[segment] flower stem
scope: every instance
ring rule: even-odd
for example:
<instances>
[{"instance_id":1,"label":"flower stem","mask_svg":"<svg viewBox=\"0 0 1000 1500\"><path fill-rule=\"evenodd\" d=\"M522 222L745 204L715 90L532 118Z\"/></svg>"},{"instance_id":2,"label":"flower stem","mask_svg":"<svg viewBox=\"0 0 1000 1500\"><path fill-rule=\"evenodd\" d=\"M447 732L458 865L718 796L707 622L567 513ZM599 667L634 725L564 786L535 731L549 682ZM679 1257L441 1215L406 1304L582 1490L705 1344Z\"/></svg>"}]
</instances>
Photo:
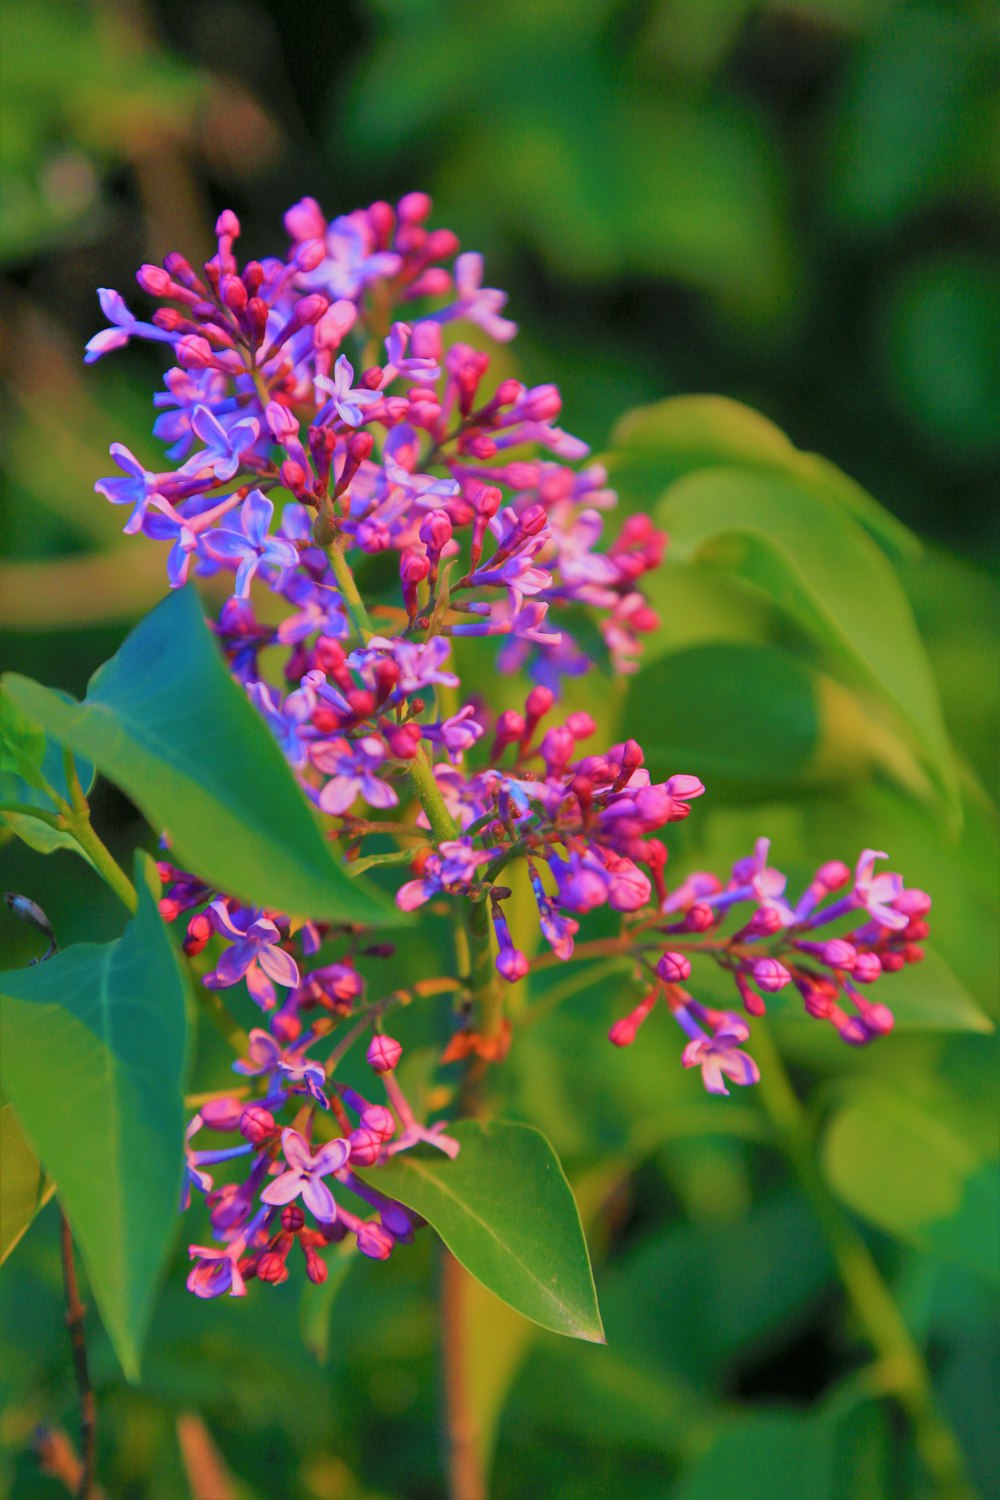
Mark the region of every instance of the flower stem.
<instances>
[{"instance_id":1,"label":"flower stem","mask_svg":"<svg viewBox=\"0 0 1000 1500\"><path fill-rule=\"evenodd\" d=\"M937 1405L928 1368L865 1241L829 1191L816 1160L813 1136L805 1110L794 1090L779 1053L767 1028L758 1023L753 1036L761 1073L759 1095L832 1252L845 1291L867 1339L879 1359L887 1388L895 1395L913 1427L917 1450L938 1500L977 1500L956 1435Z\"/></svg>"},{"instance_id":2,"label":"flower stem","mask_svg":"<svg viewBox=\"0 0 1000 1500\"><path fill-rule=\"evenodd\" d=\"M131 913L136 913L139 898L134 886L93 828L90 815L90 808L80 782L72 752L65 747L63 758L69 797L69 805L64 815L67 828L81 848L88 856L97 871Z\"/></svg>"},{"instance_id":3,"label":"flower stem","mask_svg":"<svg viewBox=\"0 0 1000 1500\"><path fill-rule=\"evenodd\" d=\"M95 1500L96 1426L96 1400L90 1379L84 1325L85 1309L79 1297L71 1231L65 1213L61 1211L61 1253L66 1302L66 1320L70 1337L76 1382L80 1401L82 1470L77 1493L81 1500Z\"/></svg>"},{"instance_id":4,"label":"flower stem","mask_svg":"<svg viewBox=\"0 0 1000 1500\"><path fill-rule=\"evenodd\" d=\"M376 633L359 591L351 569L341 548L336 541L329 544L325 550L336 578L355 629L364 644Z\"/></svg>"},{"instance_id":5,"label":"flower stem","mask_svg":"<svg viewBox=\"0 0 1000 1500\"><path fill-rule=\"evenodd\" d=\"M487 1500L487 1482L481 1458L476 1419L468 1403L470 1386L466 1364L468 1349L468 1334L466 1312L467 1273L450 1252L442 1248L441 1281L441 1303L444 1393L448 1460L449 1493L452 1500Z\"/></svg>"}]
</instances>

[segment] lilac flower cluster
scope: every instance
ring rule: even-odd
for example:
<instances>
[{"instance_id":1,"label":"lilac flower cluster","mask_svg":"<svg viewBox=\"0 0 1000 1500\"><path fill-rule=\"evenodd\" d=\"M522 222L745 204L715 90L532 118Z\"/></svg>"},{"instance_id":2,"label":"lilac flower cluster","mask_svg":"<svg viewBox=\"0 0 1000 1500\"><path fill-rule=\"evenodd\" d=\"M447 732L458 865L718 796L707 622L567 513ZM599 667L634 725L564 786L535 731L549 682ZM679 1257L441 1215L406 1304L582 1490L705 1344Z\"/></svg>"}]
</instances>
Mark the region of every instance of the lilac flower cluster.
<instances>
[{"instance_id":1,"label":"lilac flower cluster","mask_svg":"<svg viewBox=\"0 0 1000 1500\"><path fill-rule=\"evenodd\" d=\"M929 900L862 858L853 877L843 864L824 864L795 907L785 900L785 878L768 866L766 841L723 882L703 873L668 891L663 833L706 789L691 773L653 782L634 739L584 754L596 724L585 712L552 719L563 680L587 671L595 638L618 672L634 671L642 637L658 623L639 586L667 543L646 515L632 515L604 546L605 514L616 500L583 444L556 426L561 404L557 388L494 378L478 342L513 338L503 292L484 286L482 258L460 251L451 231L427 228L431 202L419 192L329 221L311 198L288 210L285 257L237 264L235 214L219 216L217 253L198 272L178 253L137 273L142 290L162 303L149 322L137 321L116 291L99 293L110 326L87 344L88 362L141 337L169 346L174 363L153 403L168 466L147 466L119 443L110 449L120 472L96 489L129 512L124 530L166 543L170 586L201 576L230 588L215 627L227 660L349 864L377 833L413 849L398 906L447 908L486 945L501 980L516 983L535 966L612 951L630 955L648 993L610 1037L625 1046L660 998L687 1037L682 1060L715 1092L757 1080L743 1017L702 1004L685 990L695 952L728 971L748 1016L760 1015L766 994L794 985L807 1008L857 1045L889 1030L892 1014L858 989L917 957ZM213 992L244 986L267 1023L252 1030L236 1071L249 1083L203 1101L188 1128L186 1196L203 1195L218 1248L194 1246L190 1289L199 1296L243 1293L247 1279L281 1282L297 1240L311 1281L326 1278L325 1249L347 1237L374 1259L411 1239L418 1220L371 1185L368 1171L421 1141L454 1155L445 1123L421 1124L393 1073L402 1049L379 1029L393 994L366 1004L359 965L388 951L365 934L251 908L164 863L163 917L186 922L185 948ZM477 693L463 698L452 642L496 636L500 671L532 679L521 709L494 713ZM534 959L512 942L504 870L523 861L547 952ZM339 1061L362 1038L386 1102L369 1100L336 1078ZM601 906L620 915L620 937L578 943L582 919ZM457 980L422 978L408 994L470 996L473 966ZM464 1032L445 1056L501 1057L505 1043ZM209 1168L236 1161L244 1176L217 1184ZM380 579L370 612L358 586L367 571ZM720 927L738 905L743 926L724 939ZM237 1143L206 1147L205 1136L229 1134Z\"/></svg>"}]
</instances>

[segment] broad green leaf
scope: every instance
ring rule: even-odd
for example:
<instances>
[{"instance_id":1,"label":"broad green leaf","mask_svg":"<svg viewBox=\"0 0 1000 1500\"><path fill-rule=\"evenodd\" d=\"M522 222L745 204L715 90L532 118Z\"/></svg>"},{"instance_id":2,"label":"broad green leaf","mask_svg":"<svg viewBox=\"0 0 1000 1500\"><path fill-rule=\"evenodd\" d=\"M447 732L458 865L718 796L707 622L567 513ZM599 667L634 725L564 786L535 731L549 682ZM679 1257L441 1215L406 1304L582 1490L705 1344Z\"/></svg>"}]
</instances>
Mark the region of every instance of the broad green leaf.
<instances>
[{"instance_id":1,"label":"broad green leaf","mask_svg":"<svg viewBox=\"0 0 1000 1500\"><path fill-rule=\"evenodd\" d=\"M986 1163L937 1113L931 1114L914 1101L873 1083L853 1087L829 1124L822 1145L822 1165L833 1188L850 1207L882 1229L916 1246L920 1251L964 1264L995 1280L1000 1273L1000 1181L995 1162Z\"/></svg>"},{"instance_id":2,"label":"broad green leaf","mask_svg":"<svg viewBox=\"0 0 1000 1500\"><path fill-rule=\"evenodd\" d=\"M249 902L319 919L387 924L402 920L394 906L370 887L353 879L335 861L275 740L225 667L191 587L172 592L133 630L115 656L94 675L83 703L72 704L31 680L12 674L4 680L13 700L55 739L88 756L135 801L154 827L166 829L177 859L204 879Z\"/></svg>"},{"instance_id":3,"label":"broad green leaf","mask_svg":"<svg viewBox=\"0 0 1000 1500\"><path fill-rule=\"evenodd\" d=\"M719 468L683 477L670 488L655 515L671 534L675 559L702 558L734 573L766 595L804 630L892 705L922 749L939 786L953 807L956 799L955 770L932 673L907 600L885 554L853 519L815 487L787 476L734 468Z\"/></svg>"},{"instance_id":4,"label":"broad green leaf","mask_svg":"<svg viewBox=\"0 0 1000 1500\"><path fill-rule=\"evenodd\" d=\"M157 910L159 888L154 863L141 853L136 858L137 912L120 939L109 944L79 944L32 968L0 974L0 1022L3 1030L2 1081L25 1134L48 1176L55 1180L106 1326L126 1375L137 1378L141 1346L176 1220L182 1165L183 1108L182 1081L186 1057L185 980Z\"/></svg>"},{"instance_id":5,"label":"broad green leaf","mask_svg":"<svg viewBox=\"0 0 1000 1500\"><path fill-rule=\"evenodd\" d=\"M25 1137L11 1104L6 1101L0 1103L0 1221L0 1264L4 1261L21 1239L38 1211L52 1197L53 1185L46 1182L39 1161Z\"/></svg>"},{"instance_id":6,"label":"broad green leaf","mask_svg":"<svg viewBox=\"0 0 1000 1500\"><path fill-rule=\"evenodd\" d=\"M713 395L681 395L629 411L615 426L606 460L614 482L628 507L653 506L676 478L708 468L736 466L783 473L810 485L850 511L895 557L919 557L922 547L915 535L846 474L823 457L798 449L780 429L762 414L728 397Z\"/></svg>"},{"instance_id":7,"label":"broad green leaf","mask_svg":"<svg viewBox=\"0 0 1000 1500\"><path fill-rule=\"evenodd\" d=\"M875 1402L837 1395L817 1412L771 1411L735 1416L721 1429L706 1453L690 1469L676 1492L676 1500L773 1500L779 1496L807 1497L811 1500L883 1500L890 1491L888 1436L884 1412Z\"/></svg>"},{"instance_id":8,"label":"broad green leaf","mask_svg":"<svg viewBox=\"0 0 1000 1500\"><path fill-rule=\"evenodd\" d=\"M695 771L707 781L716 777L735 782L750 782L783 788L804 774L816 752L821 734L821 708L816 674L790 653L771 646L722 644L700 646L661 657L631 679L623 721L642 745L654 780L681 770Z\"/></svg>"},{"instance_id":9,"label":"broad green leaf","mask_svg":"<svg viewBox=\"0 0 1000 1500\"><path fill-rule=\"evenodd\" d=\"M534 1128L516 1123L461 1121L449 1131L462 1144L459 1156L452 1161L436 1150L420 1148L397 1157L370 1174L358 1174L427 1219L460 1263L482 1284L524 1316L554 1332L596 1343L604 1340L588 1253L575 1201L560 1164L548 1140Z\"/></svg>"},{"instance_id":10,"label":"broad green leaf","mask_svg":"<svg viewBox=\"0 0 1000 1500\"><path fill-rule=\"evenodd\" d=\"M49 789L65 800L69 799L62 748L46 736L43 730L14 701L6 690L0 685L0 803L33 806L50 813L59 811ZM91 862L72 835L28 814L0 811L0 822L6 823L20 839L38 852L49 853L66 847ZM75 759L76 771L85 795L92 787L96 774L94 764L83 759ZM74 700L68 695L58 691L57 696L71 704Z\"/></svg>"},{"instance_id":11,"label":"broad green leaf","mask_svg":"<svg viewBox=\"0 0 1000 1500\"><path fill-rule=\"evenodd\" d=\"M358 1256L351 1251L351 1241L345 1240L327 1260L327 1280L319 1286L306 1282L300 1304L300 1326L304 1343L320 1364L327 1364L330 1350L331 1317L349 1274L358 1261Z\"/></svg>"}]
</instances>

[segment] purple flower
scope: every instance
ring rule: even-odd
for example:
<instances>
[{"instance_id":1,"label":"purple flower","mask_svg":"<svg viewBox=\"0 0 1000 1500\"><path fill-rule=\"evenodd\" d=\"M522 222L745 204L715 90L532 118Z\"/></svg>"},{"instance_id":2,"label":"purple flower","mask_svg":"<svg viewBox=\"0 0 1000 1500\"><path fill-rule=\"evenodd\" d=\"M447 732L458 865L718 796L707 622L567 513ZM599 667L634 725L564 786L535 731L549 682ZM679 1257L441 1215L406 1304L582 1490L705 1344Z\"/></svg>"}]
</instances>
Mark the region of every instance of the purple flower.
<instances>
[{"instance_id":1,"label":"purple flower","mask_svg":"<svg viewBox=\"0 0 1000 1500\"><path fill-rule=\"evenodd\" d=\"M273 921L251 910L243 911L236 922L224 898L211 903L209 914L216 931L229 939L232 945L222 954L214 971L204 977L203 982L209 988L231 987L245 977L251 995L263 1009L271 1009L277 1003L272 981L284 987L295 988L300 982L299 970L293 957L280 947L281 933Z\"/></svg>"},{"instance_id":2,"label":"purple flower","mask_svg":"<svg viewBox=\"0 0 1000 1500\"><path fill-rule=\"evenodd\" d=\"M338 739L317 747L312 753L313 764L331 776L320 793L319 806L331 815L345 814L360 795L372 807L385 808L397 805L399 799L393 788L375 774L385 757L385 749L375 736L366 736L354 742Z\"/></svg>"},{"instance_id":3,"label":"purple flower","mask_svg":"<svg viewBox=\"0 0 1000 1500\"><path fill-rule=\"evenodd\" d=\"M217 481L224 482L232 478L240 467L243 454L257 442L260 434L260 423L255 417L249 417L236 422L229 428L225 427L207 406L197 405L191 419L191 426L195 434L205 446L206 451L194 455L185 466L185 472L197 472L207 464L211 467Z\"/></svg>"},{"instance_id":4,"label":"purple flower","mask_svg":"<svg viewBox=\"0 0 1000 1500\"><path fill-rule=\"evenodd\" d=\"M340 355L334 367L334 379L318 374L315 382L317 387L329 395L331 399L317 415L316 422L321 425L334 411L348 426L359 426L364 422L363 408L382 399L379 393L363 388L352 388L354 369L346 356Z\"/></svg>"},{"instance_id":5,"label":"purple flower","mask_svg":"<svg viewBox=\"0 0 1000 1500\"><path fill-rule=\"evenodd\" d=\"M749 1029L739 1016L727 1014L723 1023L710 1037L698 1024L688 1007L682 1006L673 1011L674 1017L691 1038L681 1055L684 1068L701 1067L704 1087L710 1092L725 1095L729 1093L724 1081L726 1077L740 1086L756 1084L759 1080L759 1070L754 1060L738 1046L749 1038Z\"/></svg>"},{"instance_id":6,"label":"purple flower","mask_svg":"<svg viewBox=\"0 0 1000 1500\"><path fill-rule=\"evenodd\" d=\"M128 534L134 534L142 529L149 505L180 522L180 518L168 501L159 491L161 476L146 470L126 446L115 442L110 449L110 453L127 477L111 477L98 480L93 487L114 505L130 504L133 509L123 530Z\"/></svg>"},{"instance_id":7,"label":"purple flower","mask_svg":"<svg viewBox=\"0 0 1000 1500\"><path fill-rule=\"evenodd\" d=\"M507 300L507 296L503 291L482 287L484 263L482 255L474 252L468 252L458 256L455 262L454 273L457 301L437 316L442 321L463 318L481 327L485 333L501 342L509 341L517 334L517 324L499 315Z\"/></svg>"},{"instance_id":8,"label":"purple flower","mask_svg":"<svg viewBox=\"0 0 1000 1500\"><path fill-rule=\"evenodd\" d=\"M203 1299L211 1298L228 1293L233 1296L246 1296L246 1286L238 1264L246 1247L242 1239L223 1249L193 1245L189 1246L189 1256L198 1259L198 1263L190 1272L186 1284L189 1291Z\"/></svg>"},{"instance_id":9,"label":"purple flower","mask_svg":"<svg viewBox=\"0 0 1000 1500\"><path fill-rule=\"evenodd\" d=\"M299 559L297 549L288 542L268 535L273 513L273 503L259 490L253 489L240 508L240 531L222 528L207 532L203 540L211 556L222 562L236 563L237 570L234 593L237 598L248 598L252 578L263 564L282 569L294 567Z\"/></svg>"},{"instance_id":10,"label":"purple flower","mask_svg":"<svg viewBox=\"0 0 1000 1500\"><path fill-rule=\"evenodd\" d=\"M895 909L892 904L903 893L903 879L897 874L885 872L878 875L873 874L875 860L888 858L887 853L866 849L860 856L855 874L854 893L854 904L864 907L872 919L893 930L903 930L908 924L909 919L906 914Z\"/></svg>"},{"instance_id":11,"label":"purple flower","mask_svg":"<svg viewBox=\"0 0 1000 1500\"><path fill-rule=\"evenodd\" d=\"M405 883L397 893L396 900L402 910L409 911L424 903L441 890L460 889L476 879L479 865L491 858L494 851L473 849L471 839L464 838L459 840L446 840L439 845L437 853L431 855L425 864L422 878Z\"/></svg>"},{"instance_id":12,"label":"purple flower","mask_svg":"<svg viewBox=\"0 0 1000 1500\"><path fill-rule=\"evenodd\" d=\"M465 750L469 749L483 734L483 727L474 716L476 711L473 705L469 704L464 707L456 714L440 723L422 726L423 736L432 741L443 743L453 763L459 763Z\"/></svg>"},{"instance_id":13,"label":"purple flower","mask_svg":"<svg viewBox=\"0 0 1000 1500\"><path fill-rule=\"evenodd\" d=\"M176 336L151 324L135 320L118 291L108 288L98 288L98 295L102 310L113 326L96 334L87 342L84 363L93 363L104 355L127 345L132 337L138 337L165 342L173 342Z\"/></svg>"},{"instance_id":14,"label":"purple flower","mask_svg":"<svg viewBox=\"0 0 1000 1500\"><path fill-rule=\"evenodd\" d=\"M401 257L394 252L372 251L370 231L367 225L352 216L340 216L330 225L326 235L327 257L302 280L308 287L326 290L335 298L357 299L370 281L396 275L402 265Z\"/></svg>"},{"instance_id":15,"label":"purple flower","mask_svg":"<svg viewBox=\"0 0 1000 1500\"><path fill-rule=\"evenodd\" d=\"M288 695L282 703L278 704L270 687L260 682L250 682L247 686L248 695L265 720L291 764L299 768L306 763L308 751L308 734L312 730L311 718L317 704L317 694L310 684L306 683Z\"/></svg>"},{"instance_id":16,"label":"purple flower","mask_svg":"<svg viewBox=\"0 0 1000 1500\"><path fill-rule=\"evenodd\" d=\"M406 323L398 322L393 324L385 343L388 367L385 372L385 384L398 377L424 384L436 382L440 376L440 367L434 359L424 356L407 356L406 351L410 341L411 329Z\"/></svg>"},{"instance_id":17,"label":"purple flower","mask_svg":"<svg viewBox=\"0 0 1000 1500\"><path fill-rule=\"evenodd\" d=\"M350 1144L343 1138L328 1141L314 1156L302 1135L290 1126L282 1130L282 1147L289 1169L268 1184L261 1192L261 1201L277 1207L288 1204L301 1195L304 1203L318 1221L332 1224L337 1219L337 1208L332 1194L321 1178L341 1170L350 1157Z\"/></svg>"},{"instance_id":18,"label":"purple flower","mask_svg":"<svg viewBox=\"0 0 1000 1500\"><path fill-rule=\"evenodd\" d=\"M451 651L450 642L442 636L436 636L424 643L373 636L363 650L355 652L347 659L350 667L363 666L387 654L391 656L399 670L397 690L400 695L405 696L434 685L457 687L460 681L454 673L441 670Z\"/></svg>"}]
</instances>

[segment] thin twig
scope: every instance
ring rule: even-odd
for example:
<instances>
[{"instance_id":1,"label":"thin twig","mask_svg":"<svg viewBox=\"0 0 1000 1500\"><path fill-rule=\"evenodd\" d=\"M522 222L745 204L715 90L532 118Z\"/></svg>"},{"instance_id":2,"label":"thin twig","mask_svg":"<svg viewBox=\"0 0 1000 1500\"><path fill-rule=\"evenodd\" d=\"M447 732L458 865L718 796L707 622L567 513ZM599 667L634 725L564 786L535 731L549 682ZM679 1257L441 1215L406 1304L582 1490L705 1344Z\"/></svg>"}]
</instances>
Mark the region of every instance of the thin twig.
<instances>
[{"instance_id":1,"label":"thin twig","mask_svg":"<svg viewBox=\"0 0 1000 1500\"><path fill-rule=\"evenodd\" d=\"M81 1500L96 1500L95 1476L96 1454L96 1401L89 1373L84 1321L85 1309L79 1297L71 1230L65 1214L60 1208L62 1265L66 1299L66 1321L69 1332L80 1406L81 1424L82 1467L77 1493Z\"/></svg>"}]
</instances>

